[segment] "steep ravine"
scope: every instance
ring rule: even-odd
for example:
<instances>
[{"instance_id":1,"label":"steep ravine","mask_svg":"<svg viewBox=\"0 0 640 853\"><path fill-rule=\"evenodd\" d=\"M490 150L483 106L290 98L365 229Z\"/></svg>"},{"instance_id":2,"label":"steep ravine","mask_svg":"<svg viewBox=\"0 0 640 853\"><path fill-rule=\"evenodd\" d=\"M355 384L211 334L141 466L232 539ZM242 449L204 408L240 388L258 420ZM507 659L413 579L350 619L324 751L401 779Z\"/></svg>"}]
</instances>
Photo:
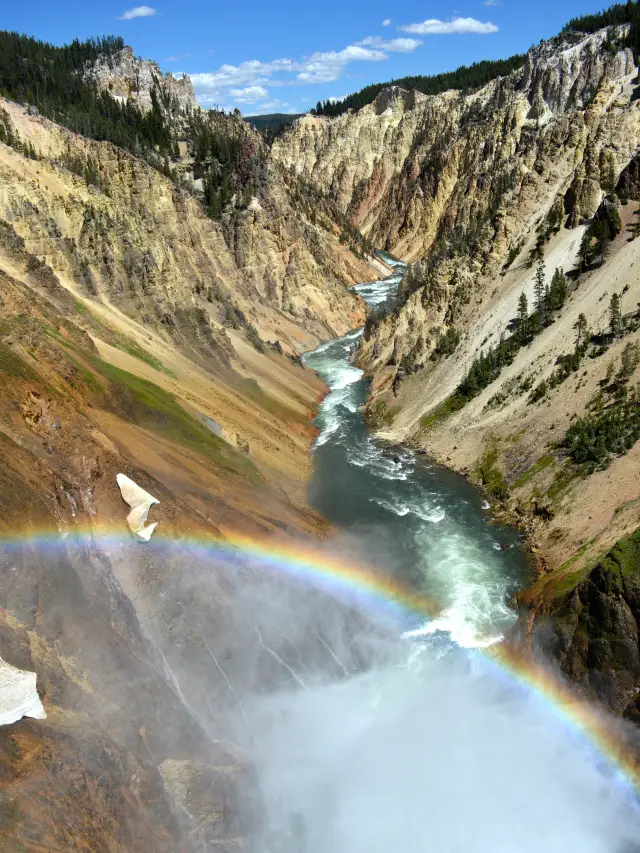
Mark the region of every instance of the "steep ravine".
<instances>
[{"instance_id":1,"label":"steep ravine","mask_svg":"<svg viewBox=\"0 0 640 853\"><path fill-rule=\"evenodd\" d=\"M555 631L558 640L549 643L565 672L617 712L631 714L638 681L636 620L631 581L612 580L598 569L608 552L640 527L640 445L589 472L571 461L561 443L571 424L592 410L593 400L613 401L610 374L620 370L625 349L640 343L636 315L640 294L640 239L632 239L640 200L637 163L640 122L637 69L631 52L618 44L626 29L611 28L587 36L570 32L532 48L522 68L472 94L450 92L430 97L393 89L381 93L373 104L333 119L308 116L293 124L274 145L273 156L293 173L305 173L318 186L329 187L346 214L372 241L414 264L403 282L399 307L387 317L368 324L357 357L371 383L367 420L384 440L407 443L479 483L526 534L544 575L520 600L527 609L522 626L535 626L535 642ZM568 274L569 294L548 325L514 356L498 376L457 411L445 409L475 359L514 330L522 292L533 312L535 276L541 262L547 287L558 267ZM610 207L620 218L620 232L606 244L606 256L583 266L578 255L586 230ZM575 369L562 372L576 348L576 325L583 314L593 341ZM625 332L608 339L611 297L618 294ZM631 394L640 376L637 366L624 381Z\"/></svg>"}]
</instances>

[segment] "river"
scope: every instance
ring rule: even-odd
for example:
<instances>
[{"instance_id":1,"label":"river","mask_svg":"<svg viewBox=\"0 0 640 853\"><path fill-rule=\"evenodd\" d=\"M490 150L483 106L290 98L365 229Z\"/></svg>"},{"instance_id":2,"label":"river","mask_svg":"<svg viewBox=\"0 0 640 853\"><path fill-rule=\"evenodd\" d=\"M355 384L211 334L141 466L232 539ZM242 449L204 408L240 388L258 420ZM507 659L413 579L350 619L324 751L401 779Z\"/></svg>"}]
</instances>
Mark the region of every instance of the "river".
<instances>
[{"instance_id":1,"label":"river","mask_svg":"<svg viewBox=\"0 0 640 853\"><path fill-rule=\"evenodd\" d=\"M305 365L315 370L330 388L314 423L321 430L315 446L314 473L310 494L311 502L335 527L356 537L367 562L395 575L397 581L433 600L441 610L440 618L416 627L416 631L448 633L459 646L488 645L501 638L515 617L507 602L528 576L523 549L515 530L495 523L489 503L460 476L405 448L387 446L369 433L360 414L368 393L368 384L363 378L363 372L351 363L363 330L359 330L324 344L304 357ZM368 304L377 308L393 300L402 275L401 271L380 282L355 287Z\"/></svg>"}]
</instances>

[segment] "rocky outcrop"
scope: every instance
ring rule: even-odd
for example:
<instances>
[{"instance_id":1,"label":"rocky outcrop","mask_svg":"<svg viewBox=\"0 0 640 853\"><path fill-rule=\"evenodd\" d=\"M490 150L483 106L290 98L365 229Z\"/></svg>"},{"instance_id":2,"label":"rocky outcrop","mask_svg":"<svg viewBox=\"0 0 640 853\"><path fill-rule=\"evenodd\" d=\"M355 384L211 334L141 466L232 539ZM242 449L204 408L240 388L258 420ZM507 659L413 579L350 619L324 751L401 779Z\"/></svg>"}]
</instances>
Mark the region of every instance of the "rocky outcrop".
<instances>
[{"instance_id":1,"label":"rocky outcrop","mask_svg":"<svg viewBox=\"0 0 640 853\"><path fill-rule=\"evenodd\" d=\"M0 725L7 725L15 722L25 716L43 720L46 716L42 704L36 689L37 673L20 670L0 658Z\"/></svg>"},{"instance_id":2,"label":"rocky outcrop","mask_svg":"<svg viewBox=\"0 0 640 853\"><path fill-rule=\"evenodd\" d=\"M637 215L640 118L637 69L631 51L623 45L627 27L613 27L588 35L570 32L532 48L519 70L474 92L449 92L427 97L389 89L368 106L333 119L305 117L290 127L273 146L273 155L285 167L330 190L350 220L378 245L413 263L406 272L395 311L368 322L357 359L371 380L370 412L390 411L381 434L390 441L408 441L490 488L485 461L489 458L511 518L517 518L548 567L555 570L577 556L577 569L592 563L637 524L638 446L585 479L567 459L560 445L573 420L591 410L607 382L607 370L617 370L625 346L640 342L635 318L640 294L638 268L640 241L629 239ZM524 292L531 313L535 305L535 275L540 262L546 286L557 267L569 274L569 297L548 326L503 366L498 376L470 399L452 399L473 362L517 328L519 299ZM628 321L628 335L593 346L572 375L561 370L576 349L576 325L582 314L600 342L609 327L609 302L615 291ZM622 230L607 247L606 258L580 273L579 250L588 222L621 216ZM629 379L631 388L639 376L637 371Z\"/></svg>"},{"instance_id":3,"label":"rocky outcrop","mask_svg":"<svg viewBox=\"0 0 640 853\"><path fill-rule=\"evenodd\" d=\"M117 473L116 480L124 501L132 508L127 517L127 524L134 535L140 540L145 542L149 541L158 523L155 522L147 526L146 524L150 507L160 502L123 473Z\"/></svg>"},{"instance_id":4,"label":"rocky outcrop","mask_svg":"<svg viewBox=\"0 0 640 853\"><path fill-rule=\"evenodd\" d=\"M631 99L636 71L630 51L612 52L601 47L607 35L603 31L572 46L558 40L531 51L522 70L492 83L473 96L447 95L428 100L423 135L387 197L400 210L410 210L410 218L399 220L388 206L384 213L384 222L398 222L393 232L380 236L390 250L410 259L429 258L418 270L415 284L405 292L406 303L395 318L378 326L362 356L363 364L370 373L383 369L393 350L398 366L404 360L412 371L426 365L440 336L453 322L465 325L465 307L475 294L503 288L504 280L499 277L503 267L533 248L538 233L545 231L545 219L556 207L569 228L592 218L607 190L612 189L637 150L640 111Z\"/></svg>"},{"instance_id":5,"label":"rocky outcrop","mask_svg":"<svg viewBox=\"0 0 640 853\"><path fill-rule=\"evenodd\" d=\"M155 62L135 57L131 46L124 46L120 51L100 56L85 72L85 77L95 82L99 89L107 91L115 98L123 102L131 101L144 110L150 110L152 106L152 92L155 88L160 105L168 106L173 114L197 106L192 83L188 75L184 74L180 77L174 77L171 73L164 74Z\"/></svg>"},{"instance_id":6,"label":"rocky outcrop","mask_svg":"<svg viewBox=\"0 0 640 853\"><path fill-rule=\"evenodd\" d=\"M621 541L590 570L574 573L561 579L550 577L540 582L538 590L525 592L520 597L522 605L529 604L534 614L530 639L534 646L553 658L567 676L588 698L600 700L615 713L640 723L640 552L640 530Z\"/></svg>"},{"instance_id":7,"label":"rocky outcrop","mask_svg":"<svg viewBox=\"0 0 640 853\"><path fill-rule=\"evenodd\" d=\"M286 385L304 394L304 373L281 355L261 355L246 345L266 376L270 367L283 380L275 400L254 383L236 376L228 404L272 467L236 450L199 421L195 410L152 382L101 360L68 291L40 289L0 271L0 380L0 648L4 662L0 667L0 849L62 853L92 849L128 853L197 853L208 843L228 852L246 846L251 827L238 805L239 789L245 802L253 784L229 718L238 702L229 686L226 637L240 637L247 651L246 630L233 631L230 590L249 590L249 577L189 544L222 538L221 528L255 536L318 536L326 529L319 518L284 492L293 474L277 470L279 458L307 460L312 437L307 410L298 416L287 404ZM157 496L154 511L172 548L132 541L116 476L122 472L147 495ZM322 388L310 374L309 407ZM210 379L202 396L215 397L220 387ZM208 377L189 362L188 371L204 384ZM198 406L197 384L182 394ZM178 381L130 356L155 376ZM48 719L18 719L22 713L39 717L44 705ZM301 493L306 469L299 468Z\"/></svg>"}]
</instances>

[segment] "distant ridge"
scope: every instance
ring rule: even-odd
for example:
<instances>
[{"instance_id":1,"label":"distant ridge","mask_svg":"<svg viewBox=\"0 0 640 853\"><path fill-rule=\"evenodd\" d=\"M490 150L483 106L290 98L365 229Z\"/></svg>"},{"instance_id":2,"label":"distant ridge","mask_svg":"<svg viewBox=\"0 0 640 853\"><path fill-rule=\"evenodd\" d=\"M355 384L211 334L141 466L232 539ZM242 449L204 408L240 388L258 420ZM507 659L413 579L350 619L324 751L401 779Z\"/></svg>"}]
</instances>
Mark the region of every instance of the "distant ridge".
<instances>
[{"instance_id":1,"label":"distant ridge","mask_svg":"<svg viewBox=\"0 0 640 853\"><path fill-rule=\"evenodd\" d=\"M244 116L244 121L257 130L265 130L268 128L274 128L290 124L295 120L301 117L304 113L295 114L277 113L252 116Z\"/></svg>"}]
</instances>

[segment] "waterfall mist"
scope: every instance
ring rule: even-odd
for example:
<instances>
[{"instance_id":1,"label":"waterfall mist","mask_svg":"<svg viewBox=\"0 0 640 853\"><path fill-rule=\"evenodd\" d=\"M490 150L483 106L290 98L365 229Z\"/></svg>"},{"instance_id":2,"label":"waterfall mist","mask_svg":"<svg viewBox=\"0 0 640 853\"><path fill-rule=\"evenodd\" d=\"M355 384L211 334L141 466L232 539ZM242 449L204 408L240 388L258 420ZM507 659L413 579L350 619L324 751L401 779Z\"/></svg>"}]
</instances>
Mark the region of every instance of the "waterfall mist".
<instances>
[{"instance_id":1,"label":"waterfall mist","mask_svg":"<svg viewBox=\"0 0 640 853\"><path fill-rule=\"evenodd\" d=\"M479 652L460 650L440 636L433 637L427 644L376 636L377 653L368 671L339 676L307 671L304 681L245 703L251 734L246 746L255 772L261 823L256 849L262 853L386 853L390 850L410 850L434 853L542 853L624 853L640 849L640 815L633 794L604 757L597 754L576 729L562 721L549 701L518 685L508 673L499 674ZM323 641L340 657L343 637L324 636ZM297 618L292 611L282 629L288 631Z\"/></svg>"}]
</instances>

